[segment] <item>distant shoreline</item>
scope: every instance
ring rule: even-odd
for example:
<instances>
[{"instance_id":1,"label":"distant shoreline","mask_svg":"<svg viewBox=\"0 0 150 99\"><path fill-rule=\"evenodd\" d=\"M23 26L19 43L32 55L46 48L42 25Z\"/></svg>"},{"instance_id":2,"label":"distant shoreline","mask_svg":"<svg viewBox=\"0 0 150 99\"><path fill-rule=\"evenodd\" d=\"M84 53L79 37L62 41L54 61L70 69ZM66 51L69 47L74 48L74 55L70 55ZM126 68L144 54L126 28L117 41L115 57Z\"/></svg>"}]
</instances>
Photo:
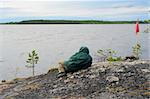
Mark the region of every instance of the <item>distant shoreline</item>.
<instances>
[{"instance_id":1,"label":"distant shoreline","mask_svg":"<svg viewBox=\"0 0 150 99\"><path fill-rule=\"evenodd\" d=\"M4 23L0 23L0 25L7 24L134 24L137 22L135 21L106 21L92 20L23 20L25 21L15 22L10 22ZM143 21L139 21L140 24L149 24L150 22L150 20L147 20Z\"/></svg>"}]
</instances>

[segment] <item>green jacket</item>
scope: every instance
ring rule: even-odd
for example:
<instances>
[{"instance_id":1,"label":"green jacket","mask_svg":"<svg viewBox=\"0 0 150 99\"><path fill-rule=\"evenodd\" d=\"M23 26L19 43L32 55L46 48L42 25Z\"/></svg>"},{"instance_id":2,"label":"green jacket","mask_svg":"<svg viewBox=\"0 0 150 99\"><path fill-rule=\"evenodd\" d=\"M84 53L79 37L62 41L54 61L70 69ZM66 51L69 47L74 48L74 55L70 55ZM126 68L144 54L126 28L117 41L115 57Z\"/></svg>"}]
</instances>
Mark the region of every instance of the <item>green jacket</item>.
<instances>
[{"instance_id":1,"label":"green jacket","mask_svg":"<svg viewBox=\"0 0 150 99\"><path fill-rule=\"evenodd\" d=\"M79 51L79 52L76 53L69 58L69 60L64 62L66 72L73 72L78 70L87 68L87 67L91 66L92 62L92 58L89 54L89 49L86 47L81 47Z\"/></svg>"}]
</instances>

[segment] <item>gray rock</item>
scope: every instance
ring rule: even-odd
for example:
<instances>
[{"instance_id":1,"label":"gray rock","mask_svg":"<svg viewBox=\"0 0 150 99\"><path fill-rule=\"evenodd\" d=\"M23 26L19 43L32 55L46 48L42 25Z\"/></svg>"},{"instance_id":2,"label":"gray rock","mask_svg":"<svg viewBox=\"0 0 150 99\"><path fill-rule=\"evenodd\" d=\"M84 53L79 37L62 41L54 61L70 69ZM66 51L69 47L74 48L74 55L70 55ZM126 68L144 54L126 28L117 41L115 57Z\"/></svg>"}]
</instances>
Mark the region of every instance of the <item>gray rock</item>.
<instances>
[{"instance_id":1,"label":"gray rock","mask_svg":"<svg viewBox=\"0 0 150 99\"><path fill-rule=\"evenodd\" d=\"M119 80L119 78L115 76L109 76L105 79L111 83L114 82L118 82Z\"/></svg>"},{"instance_id":2,"label":"gray rock","mask_svg":"<svg viewBox=\"0 0 150 99\"><path fill-rule=\"evenodd\" d=\"M149 92L148 87L149 87L149 83L148 83L150 78L149 71L149 67L150 61L142 61L138 60L140 61L128 62L112 62L114 63L104 62L94 63L92 66L87 69L81 70L77 72L73 73L68 73L67 76L60 78L56 78L57 72L56 73L51 73L51 72L37 76L24 79L21 83L16 83L10 84L11 86L7 83L4 83L0 84L0 98L4 99L8 97L11 99L149 99L149 96L146 94ZM29 84L31 88L26 88L25 86ZM3 88L5 84L9 85L7 86L9 87ZM17 95L16 93L17 90Z\"/></svg>"},{"instance_id":3,"label":"gray rock","mask_svg":"<svg viewBox=\"0 0 150 99\"><path fill-rule=\"evenodd\" d=\"M150 70L148 69L141 69L142 72L146 73L150 73Z\"/></svg>"}]
</instances>

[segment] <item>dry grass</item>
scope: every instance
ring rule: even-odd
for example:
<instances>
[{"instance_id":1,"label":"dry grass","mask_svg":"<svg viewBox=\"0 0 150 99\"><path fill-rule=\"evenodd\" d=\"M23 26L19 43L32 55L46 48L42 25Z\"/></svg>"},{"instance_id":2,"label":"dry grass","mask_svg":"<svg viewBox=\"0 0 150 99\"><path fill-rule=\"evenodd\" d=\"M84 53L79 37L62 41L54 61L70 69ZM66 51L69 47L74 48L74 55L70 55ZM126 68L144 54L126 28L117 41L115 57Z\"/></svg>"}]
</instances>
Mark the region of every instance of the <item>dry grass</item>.
<instances>
[{"instance_id":1,"label":"dry grass","mask_svg":"<svg viewBox=\"0 0 150 99\"><path fill-rule=\"evenodd\" d=\"M121 86L117 87L107 87L106 89L110 92L114 93L121 92L125 92L127 90Z\"/></svg>"},{"instance_id":2,"label":"dry grass","mask_svg":"<svg viewBox=\"0 0 150 99\"><path fill-rule=\"evenodd\" d=\"M23 90L31 90L38 89L39 88L39 84L31 84L24 86L20 89Z\"/></svg>"},{"instance_id":3,"label":"dry grass","mask_svg":"<svg viewBox=\"0 0 150 99\"><path fill-rule=\"evenodd\" d=\"M147 96L149 96L150 98L150 92L145 92L143 93L142 94L142 95Z\"/></svg>"},{"instance_id":4,"label":"dry grass","mask_svg":"<svg viewBox=\"0 0 150 99\"><path fill-rule=\"evenodd\" d=\"M58 72L58 68L50 68L48 71L48 73Z\"/></svg>"}]
</instances>

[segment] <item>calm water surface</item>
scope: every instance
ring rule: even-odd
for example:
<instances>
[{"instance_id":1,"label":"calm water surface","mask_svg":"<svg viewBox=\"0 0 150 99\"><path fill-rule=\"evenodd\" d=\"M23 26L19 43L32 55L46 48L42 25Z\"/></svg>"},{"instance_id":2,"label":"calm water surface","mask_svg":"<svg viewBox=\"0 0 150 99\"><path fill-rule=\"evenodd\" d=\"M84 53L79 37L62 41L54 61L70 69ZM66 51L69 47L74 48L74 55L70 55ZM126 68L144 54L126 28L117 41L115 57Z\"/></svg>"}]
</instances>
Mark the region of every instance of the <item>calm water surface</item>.
<instances>
[{"instance_id":1,"label":"calm water surface","mask_svg":"<svg viewBox=\"0 0 150 99\"><path fill-rule=\"evenodd\" d=\"M144 59L148 59L150 58L149 51L149 41L150 33L143 33L143 32L147 27L147 25L140 25L140 31L141 31L140 35L136 36L135 33L135 25L133 24L126 24L124 25L117 24L113 25L0 25L0 80L5 79L12 79L16 77L26 77L31 75L32 74L31 69L25 67L28 53L29 52L34 49L39 53L40 59L39 63L36 66L36 74L46 73L48 69L52 67L57 66L57 62L60 60L63 60L68 58L74 53L82 46L88 46L90 50L92 56L95 57L97 49L102 49L111 48L118 51L118 55L123 56L130 55L132 52L132 46L138 42L142 45L142 52L143 52L141 57ZM17 69L18 67L17 72L16 71L16 67Z\"/></svg>"}]
</instances>

